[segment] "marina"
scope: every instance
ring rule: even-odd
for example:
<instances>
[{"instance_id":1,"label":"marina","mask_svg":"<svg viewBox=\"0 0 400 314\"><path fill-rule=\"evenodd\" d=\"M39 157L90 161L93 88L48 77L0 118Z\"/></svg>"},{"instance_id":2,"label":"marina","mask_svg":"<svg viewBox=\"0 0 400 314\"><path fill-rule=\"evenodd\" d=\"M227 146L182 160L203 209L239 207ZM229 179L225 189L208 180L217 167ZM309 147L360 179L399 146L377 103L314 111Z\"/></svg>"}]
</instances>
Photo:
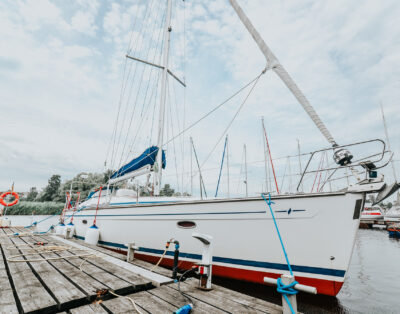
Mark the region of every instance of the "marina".
<instances>
[{"instance_id":1,"label":"marina","mask_svg":"<svg viewBox=\"0 0 400 314\"><path fill-rule=\"evenodd\" d=\"M139 313L277 313L399 313L397 295L400 290L400 185L396 169L399 127L398 90L399 46L396 40L400 3L324 3L312 0L307 3L229 0L220 1L150 0L79 1L71 4L53 0L31 1L0 2L0 37L8 42L0 53L0 83L4 84L1 103L11 110L5 110L0 161L0 313Z\"/></svg>"}]
</instances>

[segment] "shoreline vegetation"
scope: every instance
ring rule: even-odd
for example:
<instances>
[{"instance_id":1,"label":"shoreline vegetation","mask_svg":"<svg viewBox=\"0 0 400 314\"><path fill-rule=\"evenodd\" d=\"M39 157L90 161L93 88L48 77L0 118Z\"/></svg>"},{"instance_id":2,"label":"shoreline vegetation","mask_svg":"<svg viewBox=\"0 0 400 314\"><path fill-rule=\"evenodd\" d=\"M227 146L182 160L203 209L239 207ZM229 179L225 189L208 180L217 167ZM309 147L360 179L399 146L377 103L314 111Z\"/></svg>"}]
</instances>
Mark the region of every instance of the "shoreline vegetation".
<instances>
[{"instance_id":1,"label":"shoreline vegetation","mask_svg":"<svg viewBox=\"0 0 400 314\"><path fill-rule=\"evenodd\" d=\"M18 204L7 209L6 215L52 215L61 213L62 209L63 209L65 204L60 202L55 202L51 201L47 202L22 201L21 201Z\"/></svg>"},{"instance_id":2,"label":"shoreline vegetation","mask_svg":"<svg viewBox=\"0 0 400 314\"><path fill-rule=\"evenodd\" d=\"M78 199L78 191L80 194L79 199L79 203L87 199L90 193L102 186L106 185L113 171L109 170L103 173L80 173L70 180L61 181L61 176L56 174L49 178L47 186L40 191L36 187L32 187L25 197L20 199L20 203L3 210L8 215L49 215L60 214L65 205L68 193L72 192L71 204L73 207ZM125 188L135 190L139 189L141 197L150 195L150 188L143 186L129 185L125 183L114 186L114 189ZM160 195L165 196L180 195L180 193L175 191L169 184L165 184L161 190ZM189 196L188 192L182 194Z\"/></svg>"}]
</instances>

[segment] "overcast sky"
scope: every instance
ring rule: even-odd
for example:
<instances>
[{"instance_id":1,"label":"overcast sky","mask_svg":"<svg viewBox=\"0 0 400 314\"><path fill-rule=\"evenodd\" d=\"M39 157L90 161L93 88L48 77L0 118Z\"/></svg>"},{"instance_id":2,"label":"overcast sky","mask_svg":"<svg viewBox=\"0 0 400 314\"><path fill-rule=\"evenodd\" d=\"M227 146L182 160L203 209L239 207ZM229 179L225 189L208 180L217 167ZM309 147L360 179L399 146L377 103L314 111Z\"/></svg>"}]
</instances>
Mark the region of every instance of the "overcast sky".
<instances>
[{"instance_id":1,"label":"overcast sky","mask_svg":"<svg viewBox=\"0 0 400 314\"><path fill-rule=\"evenodd\" d=\"M163 6L162 1L118 1L11 0L0 2L0 105L1 111L0 190L6 189L15 181L17 191L23 191L32 186L43 187L51 175L57 173L65 180L82 171L102 171L117 111L126 52L135 18L145 6ZM268 1L262 0L239 0L240 4L267 43L309 99L337 141L342 144L374 138L384 138L379 102L384 105L392 148L395 152L395 159L400 159L400 2L395 0ZM226 0L186 1L186 70L177 66L176 71L186 79L187 124L208 111L259 74L265 66L265 60ZM261 116L265 117L274 158L296 153L298 138L305 152L329 146L297 102L273 72L268 71L260 80L229 131L232 174L238 181L243 143L248 144L249 176L263 172L262 164L250 163L263 159L260 123ZM186 134L193 136L202 163L237 110L246 92ZM222 141L204 168L218 168L223 146ZM183 3L179 0L174 0L175 20L182 24ZM217 169L205 177L213 191L218 173ZM248 179L252 192L260 191L259 181ZM140 153L146 147L135 147L133 152ZM173 31L181 29L181 25L172 25ZM386 170L386 176L393 180L391 172Z\"/></svg>"}]
</instances>

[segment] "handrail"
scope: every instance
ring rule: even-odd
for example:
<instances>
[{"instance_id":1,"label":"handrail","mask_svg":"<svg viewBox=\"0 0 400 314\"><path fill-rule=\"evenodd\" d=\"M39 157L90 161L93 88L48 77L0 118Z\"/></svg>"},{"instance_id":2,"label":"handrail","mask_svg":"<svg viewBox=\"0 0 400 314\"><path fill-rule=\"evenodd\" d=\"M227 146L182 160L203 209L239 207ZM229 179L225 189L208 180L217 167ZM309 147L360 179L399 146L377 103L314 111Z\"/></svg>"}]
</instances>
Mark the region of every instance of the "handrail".
<instances>
[{"instance_id":1,"label":"handrail","mask_svg":"<svg viewBox=\"0 0 400 314\"><path fill-rule=\"evenodd\" d=\"M305 168L302 174L296 189L299 193L299 189L302 182L306 173L313 173L321 171L328 171L332 170L333 172L328 179L334 174L337 170L357 166L361 166L362 160L372 157L377 156L381 156L377 159L372 162L379 162L383 159L386 152L386 145L384 141L380 139L373 139L371 140L364 141L343 145L337 146L333 148L331 147L322 149L312 152ZM352 163L344 166L340 166L322 169L323 170L317 170L307 171L308 168L315 154L326 151L334 150L335 149L347 147L354 146L367 143L371 143L372 142L381 142L383 147L382 152L361 158L356 163ZM392 154L389 160L393 157L393 152ZM382 168L382 166L376 169ZM327 182L328 180L324 181Z\"/></svg>"}]
</instances>

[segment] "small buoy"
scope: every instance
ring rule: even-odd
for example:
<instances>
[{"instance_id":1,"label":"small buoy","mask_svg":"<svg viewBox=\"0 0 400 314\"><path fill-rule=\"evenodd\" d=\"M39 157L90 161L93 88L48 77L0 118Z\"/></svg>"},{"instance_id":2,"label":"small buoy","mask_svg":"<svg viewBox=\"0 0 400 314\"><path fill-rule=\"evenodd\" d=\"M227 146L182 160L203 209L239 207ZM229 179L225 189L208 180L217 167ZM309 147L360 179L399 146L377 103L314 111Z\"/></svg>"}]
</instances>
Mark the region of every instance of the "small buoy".
<instances>
[{"instance_id":1,"label":"small buoy","mask_svg":"<svg viewBox=\"0 0 400 314\"><path fill-rule=\"evenodd\" d=\"M0 227L3 228L7 228L11 226L11 220L7 217L0 217Z\"/></svg>"},{"instance_id":2,"label":"small buoy","mask_svg":"<svg viewBox=\"0 0 400 314\"><path fill-rule=\"evenodd\" d=\"M55 231L56 235L63 235L64 233L65 225L64 223L60 223L56 226Z\"/></svg>"},{"instance_id":3,"label":"small buoy","mask_svg":"<svg viewBox=\"0 0 400 314\"><path fill-rule=\"evenodd\" d=\"M91 227L87 229L85 237L85 242L89 244L96 245L97 245L99 239L99 235L100 235L99 229L96 225L92 225Z\"/></svg>"},{"instance_id":4,"label":"small buoy","mask_svg":"<svg viewBox=\"0 0 400 314\"><path fill-rule=\"evenodd\" d=\"M73 238L75 230L75 227L73 223L71 222L69 223L68 223L65 227L63 231L63 234L64 238L68 239Z\"/></svg>"}]
</instances>

